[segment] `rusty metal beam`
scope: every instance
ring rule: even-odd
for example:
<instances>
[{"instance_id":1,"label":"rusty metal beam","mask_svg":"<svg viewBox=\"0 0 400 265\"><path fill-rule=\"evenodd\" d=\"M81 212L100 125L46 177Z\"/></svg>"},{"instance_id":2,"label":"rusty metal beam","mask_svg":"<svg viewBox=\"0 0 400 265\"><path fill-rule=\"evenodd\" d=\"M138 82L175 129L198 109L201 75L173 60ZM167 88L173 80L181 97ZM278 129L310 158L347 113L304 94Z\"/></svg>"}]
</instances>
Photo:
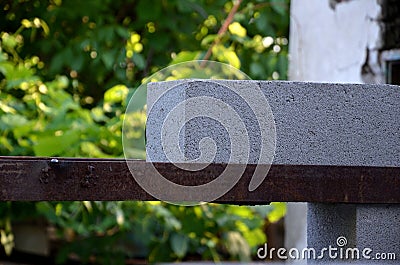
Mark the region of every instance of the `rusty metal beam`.
<instances>
[{"instance_id":1,"label":"rusty metal beam","mask_svg":"<svg viewBox=\"0 0 400 265\"><path fill-rule=\"evenodd\" d=\"M267 177L261 185L253 192L248 191L248 185L256 165L247 165L246 170L239 182L227 193L216 201L222 203L245 204L266 204L272 201L293 202L354 203L400 203L400 167L321 166L305 165L272 165ZM137 183L132 176L124 159L97 159L57 158L58 162L52 162L52 158L26 157L0 157L0 201L33 201L108 200L154 200L154 198L145 192ZM168 163L155 163L156 168L163 176L176 183L187 185L197 185L214 180L227 165L221 164L213 164L198 172L184 171ZM129 160L145 176L151 172L149 168L150 164L140 160Z\"/></svg>"}]
</instances>

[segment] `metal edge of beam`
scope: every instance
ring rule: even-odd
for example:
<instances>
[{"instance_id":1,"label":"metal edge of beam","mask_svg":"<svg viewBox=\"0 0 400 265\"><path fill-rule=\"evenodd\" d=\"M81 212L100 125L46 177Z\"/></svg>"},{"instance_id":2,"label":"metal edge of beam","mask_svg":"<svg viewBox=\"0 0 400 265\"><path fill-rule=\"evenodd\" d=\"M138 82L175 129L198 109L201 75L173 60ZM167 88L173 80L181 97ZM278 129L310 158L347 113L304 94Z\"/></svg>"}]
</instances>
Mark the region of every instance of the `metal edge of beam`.
<instances>
[{"instance_id":1,"label":"metal edge of beam","mask_svg":"<svg viewBox=\"0 0 400 265\"><path fill-rule=\"evenodd\" d=\"M143 190L132 176L125 159L58 158L36 157L0 157L0 201L67 201L96 200L100 201L133 200L147 201L156 199ZM272 165L267 176L261 185L256 190L249 192L248 185L256 166L251 164L246 166L246 170L236 185L226 194L214 201L220 203L245 204L267 204L272 201L291 202L350 203L400 203L400 167L392 167L334 166L298 165ZM225 168L227 164L210 164L204 170L195 172L181 170L171 163L154 163L159 173L173 182L185 185L197 185L210 182L217 177ZM144 177L151 172L148 168L151 164L141 160L127 160L135 165L140 174Z\"/></svg>"}]
</instances>

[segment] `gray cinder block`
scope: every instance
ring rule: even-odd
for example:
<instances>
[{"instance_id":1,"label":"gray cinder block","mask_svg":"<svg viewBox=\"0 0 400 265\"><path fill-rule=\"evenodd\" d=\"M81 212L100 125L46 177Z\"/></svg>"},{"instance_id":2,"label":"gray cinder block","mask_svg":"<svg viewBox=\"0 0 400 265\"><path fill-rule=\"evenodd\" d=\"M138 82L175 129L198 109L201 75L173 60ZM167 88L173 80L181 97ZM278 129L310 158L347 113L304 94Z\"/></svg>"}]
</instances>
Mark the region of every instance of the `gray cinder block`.
<instances>
[{"instance_id":1,"label":"gray cinder block","mask_svg":"<svg viewBox=\"0 0 400 265\"><path fill-rule=\"evenodd\" d=\"M377 166L400 166L400 87L391 85L362 84L323 84L319 83L262 81L196 80L180 80L178 81L152 83L148 84L147 157L148 161L169 162L183 162L187 161L202 162L270 163L277 164L304 165ZM308 221L308 246L318 249L335 244L338 236L346 236L349 246L363 247L372 244L380 244L382 251L389 251L393 248L398 250L400 241L399 224L400 209L397 205L377 206L365 205L309 204ZM245 102L249 102L266 115L267 120L273 117L275 125L264 128L258 124L254 114ZM204 104L197 105L191 100L204 96L214 97L227 105L216 106ZM254 89L254 94L244 101L236 95L243 89ZM238 125L230 134L225 123L233 125L239 118L243 120L242 126ZM224 122L207 117L193 117L194 113L210 113ZM270 151L276 145L274 157L262 155L262 146ZM269 104L257 104L260 100L260 93L265 96ZM231 139L242 139L243 134L248 134L247 141L236 142ZM243 151L233 156L229 151L235 148ZM259 141L262 133L271 139ZM246 150L241 149L248 144L250 148ZM176 154L180 147L183 154ZM175 115L168 116L174 109ZM232 115L232 108L237 115ZM163 146L162 141L168 139Z\"/></svg>"},{"instance_id":2,"label":"gray cinder block","mask_svg":"<svg viewBox=\"0 0 400 265\"><path fill-rule=\"evenodd\" d=\"M400 166L400 159L400 87L391 85L359 84L328 84L278 81L222 80L211 80L238 90L248 88L261 91L267 99L273 115L276 127L276 149L273 163L278 164L328 165L385 166ZM194 80L180 80L175 81L152 83L148 84L148 109L153 111L148 115L147 128L147 149L148 159L155 161L166 161L161 142L161 129L169 112L181 102L204 95L209 95L226 101L235 108L245 122L250 136L250 157L254 160L260 148L257 136L263 128L257 128L256 121L250 119L251 113L241 100L230 91L220 91L212 87L208 81ZM189 158L198 156L196 145L201 137L210 136L221 142L217 146L217 161L222 162L227 161L228 155L225 151L230 144L227 132L220 123L207 119L196 118L181 129L187 137L184 147L182 136L179 142ZM185 112L194 109L188 102L178 116L182 122L185 118ZM177 132L176 128L168 128L164 133L172 131ZM177 87L162 95L168 88ZM261 109L267 106L257 106Z\"/></svg>"},{"instance_id":3,"label":"gray cinder block","mask_svg":"<svg viewBox=\"0 0 400 265\"><path fill-rule=\"evenodd\" d=\"M322 204L312 203L314 204L308 204L307 220L308 218L307 229L307 247L316 249L316 258L310 259L308 263L323 263L342 262L347 260L340 258L339 247L350 248L356 247L356 206L353 204ZM346 241L344 245L337 244L337 240L341 238ZM330 255L329 248L334 249Z\"/></svg>"},{"instance_id":4,"label":"gray cinder block","mask_svg":"<svg viewBox=\"0 0 400 265\"><path fill-rule=\"evenodd\" d=\"M400 205L386 204L381 205L364 205L357 207L357 246L361 249L370 248L372 251L370 255L372 260L364 260L363 264L370 264L374 263L385 264L399 264L400 258ZM377 253L380 256L376 256Z\"/></svg>"},{"instance_id":5,"label":"gray cinder block","mask_svg":"<svg viewBox=\"0 0 400 265\"><path fill-rule=\"evenodd\" d=\"M272 113L257 83L251 82L225 82L217 80L202 81L198 80L180 81L150 83L148 87L147 154L147 159L153 161L192 162L247 163L272 163L275 144L275 128Z\"/></svg>"}]
</instances>

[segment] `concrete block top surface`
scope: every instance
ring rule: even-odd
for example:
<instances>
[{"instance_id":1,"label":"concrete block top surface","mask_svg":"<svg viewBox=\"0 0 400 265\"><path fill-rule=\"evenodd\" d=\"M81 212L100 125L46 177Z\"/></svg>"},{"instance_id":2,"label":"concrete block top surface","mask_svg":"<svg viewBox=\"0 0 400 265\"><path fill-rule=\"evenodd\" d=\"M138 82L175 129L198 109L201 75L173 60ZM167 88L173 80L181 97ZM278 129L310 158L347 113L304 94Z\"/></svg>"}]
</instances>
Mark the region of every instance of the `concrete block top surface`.
<instances>
[{"instance_id":1,"label":"concrete block top surface","mask_svg":"<svg viewBox=\"0 0 400 265\"><path fill-rule=\"evenodd\" d=\"M204 96L216 98L223 101L237 113L230 118L234 119L241 118L249 134L250 149L249 154L251 163L253 154L260 155L260 143L257 138L263 130L275 130L276 134L275 144L273 164L377 166L400 166L400 87L391 85L361 84L336 84L278 81L232 80L180 80L163 82L149 83L147 94L148 118L146 131L148 160L164 162L168 160L163 151L161 140L161 133L168 134L169 128L163 128L170 112L182 102L186 101L185 109L178 116L184 118L191 110L196 108L189 99ZM222 123L209 118L189 120L180 130L184 132L179 138L178 143L170 143L180 146L188 157L195 158L199 156L196 146L202 138L212 138L216 143L216 161L225 163L229 156L225 150L241 144L231 141L235 136L230 135ZM235 91L250 88L255 90L254 97L260 97L256 92L261 92L268 104L252 106L253 110L268 108L272 112L275 128L258 128L248 105L258 101L240 101ZM213 106L204 109L205 113L210 112ZM221 89L221 86L234 89ZM224 113L223 106L220 112ZM228 116L223 120L229 120Z\"/></svg>"}]
</instances>

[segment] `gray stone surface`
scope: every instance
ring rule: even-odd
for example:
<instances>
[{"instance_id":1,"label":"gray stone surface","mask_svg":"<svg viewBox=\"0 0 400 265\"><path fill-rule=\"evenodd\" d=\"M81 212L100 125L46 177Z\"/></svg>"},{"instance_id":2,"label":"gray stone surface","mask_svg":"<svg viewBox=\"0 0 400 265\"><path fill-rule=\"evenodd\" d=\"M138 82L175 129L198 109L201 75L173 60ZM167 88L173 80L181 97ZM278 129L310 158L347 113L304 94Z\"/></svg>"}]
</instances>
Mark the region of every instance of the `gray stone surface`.
<instances>
[{"instance_id":1,"label":"gray stone surface","mask_svg":"<svg viewBox=\"0 0 400 265\"><path fill-rule=\"evenodd\" d=\"M253 82L223 82L215 80L209 81L198 81L182 82L183 81L152 83L148 85L147 158L152 161L193 162L248 163L258 163L271 164L273 159L273 150L275 146L275 130L272 113L257 83Z\"/></svg>"},{"instance_id":2,"label":"gray stone surface","mask_svg":"<svg viewBox=\"0 0 400 265\"><path fill-rule=\"evenodd\" d=\"M237 86L241 89L250 86L260 89L267 99L271 108L276 123L276 150L273 164L338 165L379 166L400 166L400 88L396 86L385 85L347 84L328 84L297 82L257 81L227 81L213 80L228 86ZM187 80L153 83L148 85L148 110L155 106L153 114L148 116L147 129L147 152L153 161L166 161L161 144L161 127L169 111L180 102L189 98L195 98L205 93L207 89L198 84L197 89L185 94L187 86L183 86L164 95L155 102L167 87L174 86ZM187 154L193 158L199 155L196 146L202 137L208 136L222 141L215 145L221 161L227 161L226 148L230 143L227 134L219 124L208 119L193 121L183 128L184 135L188 136L185 142L180 138L180 144L187 148ZM260 153L260 144L257 140L257 136L262 128L254 127L250 112L246 111L246 106L238 107L238 112L244 120L250 120L246 127L253 136L249 137L251 146L250 157ZM223 99L233 95L221 90L216 96ZM186 113L182 112L180 116L183 120ZM233 100L227 104L234 104Z\"/></svg>"},{"instance_id":3,"label":"gray stone surface","mask_svg":"<svg viewBox=\"0 0 400 265\"><path fill-rule=\"evenodd\" d=\"M331 245L340 251L336 241L337 237L341 236L345 236L348 243L341 247L344 251L343 257L346 257L346 250L349 248L357 248L359 252L358 257L349 251L347 255L350 259L344 260L358 264L399 264L400 256L400 205L366 205L344 204L308 204L308 216L307 235L308 247L312 247L319 249ZM326 260L309 260L308 263L324 263L337 262L338 260L324 259ZM366 256L363 256L363 251L365 251ZM367 248L371 249L370 253Z\"/></svg>"},{"instance_id":4,"label":"gray stone surface","mask_svg":"<svg viewBox=\"0 0 400 265\"><path fill-rule=\"evenodd\" d=\"M330 247L338 249L337 240L340 237L345 237L347 241L346 247L356 247L356 206L352 204L314 204L308 204L307 240L307 244L308 248L313 248L318 252L317 256L321 253L321 249ZM329 256L329 253L325 252L321 259L313 259L308 261L308 263L329 263L343 261L338 254L338 258L331 258L335 255ZM331 252L334 254L339 252Z\"/></svg>"},{"instance_id":5,"label":"gray stone surface","mask_svg":"<svg viewBox=\"0 0 400 265\"><path fill-rule=\"evenodd\" d=\"M225 125L208 117L192 119L182 127L175 128L196 111L200 111L187 100L206 95L215 97L231 106L239 114L232 119L242 119L249 134L248 138L251 149L230 161L244 162L249 155L249 162L270 161L264 158L259 159L261 143L258 137L263 130L270 131L274 128L261 128L257 126L254 114L240 99L229 91L225 90L223 86L233 87L237 91L251 88L263 93L268 101L276 124L276 148L273 164L384 166L400 166L400 87L387 85L331 84L292 82L246 81L213 81L223 85L211 91L209 85L197 80L190 85L184 84L163 94L167 89L183 83L187 83L187 79L149 84L147 101L149 113L147 124L147 159L153 161L183 162L189 160L200 162L209 162L210 156L213 162L228 162L231 157L229 151L232 147L241 147L245 143L231 141L244 132L229 134ZM337 247L336 241L339 236L345 236L348 242L346 246L361 248L373 244L374 250L384 252L393 250L398 252L400 239L399 206L389 205L385 206L329 204L308 204L308 247L319 249L330 246ZM178 109L173 119L165 126L169 113L182 101L188 101L182 108ZM229 121L229 108L220 107L222 121ZM178 144L185 157L178 156L169 150ZM169 136L170 133L177 142L167 141L167 148L162 146L161 139ZM309 263L336 262L339 260L309 260ZM204 113L211 112L212 108L206 104L201 106ZM254 101L247 99L250 103L257 103L258 94L254 93ZM261 109L266 107L261 104L255 109ZM274 141L266 142L269 148ZM206 139L207 144L201 143L201 139ZM379 264L391 264L380 260ZM210 142L208 138L213 139L215 143ZM361 264L367 262L362 259ZM212 157L214 151L216 156Z\"/></svg>"},{"instance_id":6,"label":"gray stone surface","mask_svg":"<svg viewBox=\"0 0 400 265\"><path fill-rule=\"evenodd\" d=\"M399 166L400 162L400 86L378 85L332 84L284 82L260 82L262 89L267 96L275 118L277 131L277 145L274 163L293 164L383 166Z\"/></svg>"},{"instance_id":7,"label":"gray stone surface","mask_svg":"<svg viewBox=\"0 0 400 265\"><path fill-rule=\"evenodd\" d=\"M372 248L371 258L386 258L382 260L373 259L364 261L363 264L377 263L396 264L400 264L400 205L363 205L357 207L357 246L361 249L368 248ZM396 256L396 260L391 259L392 253ZM380 256L376 256L377 253Z\"/></svg>"}]
</instances>

